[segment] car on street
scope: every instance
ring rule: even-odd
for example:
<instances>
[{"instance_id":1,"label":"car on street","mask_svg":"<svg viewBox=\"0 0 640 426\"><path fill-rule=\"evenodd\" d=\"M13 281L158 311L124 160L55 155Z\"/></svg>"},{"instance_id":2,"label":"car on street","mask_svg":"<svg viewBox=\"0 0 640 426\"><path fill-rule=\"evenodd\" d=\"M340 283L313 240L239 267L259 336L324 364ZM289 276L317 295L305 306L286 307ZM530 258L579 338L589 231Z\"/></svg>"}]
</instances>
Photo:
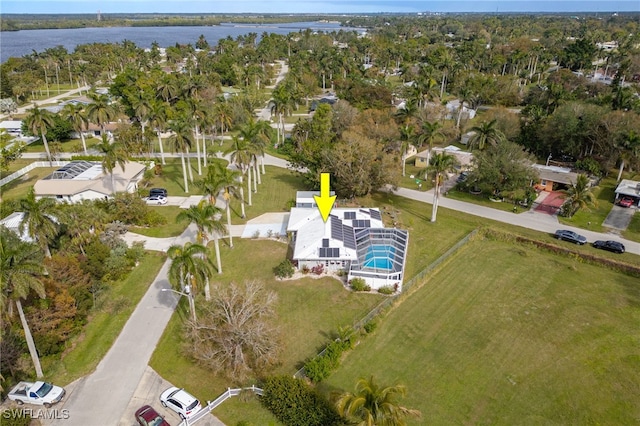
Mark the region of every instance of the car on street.
<instances>
[{"instance_id":1,"label":"car on street","mask_svg":"<svg viewBox=\"0 0 640 426\"><path fill-rule=\"evenodd\" d=\"M193 396L187 392L182 388L174 387L170 387L161 394L160 401L163 406L171 409L179 415L181 419L188 419L196 413L202 408L199 401Z\"/></svg>"},{"instance_id":2,"label":"car on street","mask_svg":"<svg viewBox=\"0 0 640 426\"><path fill-rule=\"evenodd\" d=\"M620 199L618 203L619 206L628 208L632 206L633 206L634 202L633 198L629 197L624 197Z\"/></svg>"},{"instance_id":3,"label":"car on street","mask_svg":"<svg viewBox=\"0 0 640 426\"><path fill-rule=\"evenodd\" d=\"M158 205L162 205L167 204L168 201L166 197L158 195L154 195L154 196L147 197L145 201L146 201L147 204Z\"/></svg>"},{"instance_id":4,"label":"car on street","mask_svg":"<svg viewBox=\"0 0 640 426\"><path fill-rule=\"evenodd\" d=\"M135 417L137 421L140 426L170 426L170 424L165 420L163 416L158 413L154 408L148 405L145 405L137 410L135 413Z\"/></svg>"},{"instance_id":5,"label":"car on street","mask_svg":"<svg viewBox=\"0 0 640 426\"><path fill-rule=\"evenodd\" d=\"M554 235L557 239L566 241L576 243L574 244L582 245L586 243L587 241L586 237L569 230L557 230Z\"/></svg>"},{"instance_id":6,"label":"car on street","mask_svg":"<svg viewBox=\"0 0 640 426\"><path fill-rule=\"evenodd\" d=\"M149 192L149 197L156 196L161 196L166 198L168 194L167 190L164 188L151 188Z\"/></svg>"},{"instance_id":7,"label":"car on street","mask_svg":"<svg viewBox=\"0 0 640 426\"><path fill-rule=\"evenodd\" d=\"M601 240L598 240L593 243L593 247L596 248L605 250L621 254L625 252L625 246L621 243L616 241L610 240L605 241Z\"/></svg>"}]
</instances>

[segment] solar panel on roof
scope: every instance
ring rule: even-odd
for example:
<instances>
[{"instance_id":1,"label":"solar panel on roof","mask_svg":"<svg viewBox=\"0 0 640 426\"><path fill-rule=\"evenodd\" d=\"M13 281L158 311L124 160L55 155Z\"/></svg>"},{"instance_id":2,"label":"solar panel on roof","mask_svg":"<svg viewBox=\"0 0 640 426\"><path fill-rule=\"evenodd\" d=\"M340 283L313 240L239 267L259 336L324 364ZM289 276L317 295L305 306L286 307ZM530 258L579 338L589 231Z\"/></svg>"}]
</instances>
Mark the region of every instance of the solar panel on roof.
<instances>
[{"instance_id":1,"label":"solar panel on roof","mask_svg":"<svg viewBox=\"0 0 640 426\"><path fill-rule=\"evenodd\" d=\"M370 210L360 209L359 211L362 213L369 215L370 215Z\"/></svg>"},{"instance_id":2,"label":"solar panel on roof","mask_svg":"<svg viewBox=\"0 0 640 426\"><path fill-rule=\"evenodd\" d=\"M356 249L356 246L354 233L354 229L351 227L344 225L343 227L344 243L345 247L352 249Z\"/></svg>"},{"instance_id":3,"label":"solar panel on roof","mask_svg":"<svg viewBox=\"0 0 640 426\"><path fill-rule=\"evenodd\" d=\"M348 220L351 219L355 219L356 217L356 212L349 212L349 211L344 213L344 219Z\"/></svg>"},{"instance_id":4,"label":"solar panel on roof","mask_svg":"<svg viewBox=\"0 0 640 426\"><path fill-rule=\"evenodd\" d=\"M331 222L331 238L341 241L343 241L343 226L341 220L335 216L331 215L330 214Z\"/></svg>"},{"instance_id":5,"label":"solar panel on roof","mask_svg":"<svg viewBox=\"0 0 640 426\"><path fill-rule=\"evenodd\" d=\"M370 209L370 214L373 219L381 220L382 218L380 212L377 210Z\"/></svg>"},{"instance_id":6,"label":"solar panel on roof","mask_svg":"<svg viewBox=\"0 0 640 426\"><path fill-rule=\"evenodd\" d=\"M319 250L319 257L322 258L335 258L339 257L339 248L324 247L320 247Z\"/></svg>"},{"instance_id":7,"label":"solar panel on roof","mask_svg":"<svg viewBox=\"0 0 640 426\"><path fill-rule=\"evenodd\" d=\"M366 220L356 219L358 220L353 220L352 223L354 228L370 228L371 226L370 220Z\"/></svg>"},{"instance_id":8,"label":"solar panel on roof","mask_svg":"<svg viewBox=\"0 0 640 426\"><path fill-rule=\"evenodd\" d=\"M323 239L322 242L322 247L327 248L325 247L329 247L329 239Z\"/></svg>"}]
</instances>

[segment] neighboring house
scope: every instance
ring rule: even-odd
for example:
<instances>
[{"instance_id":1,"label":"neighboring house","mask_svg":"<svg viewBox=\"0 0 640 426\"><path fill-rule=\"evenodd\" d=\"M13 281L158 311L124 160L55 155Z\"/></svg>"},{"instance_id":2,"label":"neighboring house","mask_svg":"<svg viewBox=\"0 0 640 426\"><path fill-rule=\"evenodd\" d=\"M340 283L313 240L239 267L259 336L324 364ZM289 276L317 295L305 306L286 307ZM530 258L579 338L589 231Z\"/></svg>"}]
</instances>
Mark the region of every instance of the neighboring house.
<instances>
[{"instance_id":1,"label":"neighboring house","mask_svg":"<svg viewBox=\"0 0 640 426\"><path fill-rule=\"evenodd\" d=\"M640 207L640 181L638 181L623 179L616 188L615 193L615 202L618 202L620 198L625 197L631 197L635 202L634 204Z\"/></svg>"},{"instance_id":2,"label":"neighboring house","mask_svg":"<svg viewBox=\"0 0 640 426\"><path fill-rule=\"evenodd\" d=\"M447 112L446 119L457 119L459 113L460 105L460 100L455 99L446 103L445 107L446 107ZM462 109L461 118L467 120L473 119L476 114L476 110L466 107L466 102Z\"/></svg>"},{"instance_id":3,"label":"neighboring house","mask_svg":"<svg viewBox=\"0 0 640 426\"><path fill-rule=\"evenodd\" d=\"M92 135L99 138L102 136L102 132L103 130L102 126L91 123L90 122L88 127L87 132ZM104 130L108 137L111 138L118 127L122 123L113 122L104 124Z\"/></svg>"},{"instance_id":4,"label":"neighboring house","mask_svg":"<svg viewBox=\"0 0 640 426\"><path fill-rule=\"evenodd\" d=\"M333 208L326 224L322 219L317 207L293 207L291 211L287 228L293 248L293 259L299 269L309 269L322 265L324 271L333 271L344 270L347 274L348 280L358 277L363 278L372 289L376 289L389 286L401 291L408 244L408 231L384 227L381 213L378 209L368 208ZM308 205L308 193L298 193L297 204Z\"/></svg>"},{"instance_id":5,"label":"neighboring house","mask_svg":"<svg viewBox=\"0 0 640 426\"><path fill-rule=\"evenodd\" d=\"M0 122L0 129L5 129L8 134L13 137L22 137L22 120L8 120Z\"/></svg>"},{"instance_id":6,"label":"neighboring house","mask_svg":"<svg viewBox=\"0 0 640 426\"><path fill-rule=\"evenodd\" d=\"M104 199L113 195L111 175L104 172L100 163L84 161L73 161L58 169L48 176L36 182L34 186L36 198L48 197L55 198L59 201L73 203L85 200ZM139 163L127 162L124 171L117 164L113 171L115 186L115 192L125 192L132 193L136 191L139 183L142 179L146 166Z\"/></svg>"},{"instance_id":7,"label":"neighboring house","mask_svg":"<svg viewBox=\"0 0 640 426\"><path fill-rule=\"evenodd\" d=\"M450 144L449 146L442 148L437 147L432 150L431 156L437 153L446 153L453 156L457 161L461 170L467 170L471 168L473 159L473 154L469 152L464 151L457 147ZM428 153L428 149L417 154L415 160L415 166L421 168L426 168L428 165L427 161Z\"/></svg>"},{"instance_id":8,"label":"neighboring house","mask_svg":"<svg viewBox=\"0 0 640 426\"><path fill-rule=\"evenodd\" d=\"M24 219L24 212L14 212L0 221L0 225L5 227L19 236L22 241L27 242L34 242L34 240L29 233L27 229L23 229L22 234L20 231L20 225Z\"/></svg>"},{"instance_id":9,"label":"neighboring house","mask_svg":"<svg viewBox=\"0 0 640 426\"><path fill-rule=\"evenodd\" d=\"M92 100L86 96L83 95L73 99L66 101L60 103L60 105L65 105L69 104L76 105L87 105L93 103L93 100Z\"/></svg>"},{"instance_id":10,"label":"neighboring house","mask_svg":"<svg viewBox=\"0 0 640 426\"><path fill-rule=\"evenodd\" d=\"M461 138L460 143L464 145L468 145L471 139L477 133L474 131L469 131L461 136Z\"/></svg>"},{"instance_id":11,"label":"neighboring house","mask_svg":"<svg viewBox=\"0 0 640 426\"><path fill-rule=\"evenodd\" d=\"M298 191L296 194L296 203L295 207L308 208L317 208L317 204L316 204L314 196L320 194L315 191ZM331 190L329 196L334 196L335 192Z\"/></svg>"},{"instance_id":12,"label":"neighboring house","mask_svg":"<svg viewBox=\"0 0 640 426\"><path fill-rule=\"evenodd\" d=\"M535 164L532 166L537 170L540 180L534 186L536 190L550 192L557 189L563 188L567 188L574 184L577 180L578 173L572 172L571 169L555 166L550 166Z\"/></svg>"}]
</instances>

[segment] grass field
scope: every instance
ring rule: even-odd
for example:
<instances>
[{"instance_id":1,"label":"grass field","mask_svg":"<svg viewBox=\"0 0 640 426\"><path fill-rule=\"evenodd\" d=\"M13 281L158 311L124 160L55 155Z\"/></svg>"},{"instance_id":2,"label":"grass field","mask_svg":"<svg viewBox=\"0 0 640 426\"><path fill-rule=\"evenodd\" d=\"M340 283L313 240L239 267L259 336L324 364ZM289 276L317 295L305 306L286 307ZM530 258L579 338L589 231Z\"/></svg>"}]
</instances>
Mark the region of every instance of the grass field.
<instances>
[{"instance_id":1,"label":"grass field","mask_svg":"<svg viewBox=\"0 0 640 426\"><path fill-rule=\"evenodd\" d=\"M421 410L423 418L408 424L635 424L640 415L640 375L640 352L637 343L640 338L640 284L632 277L525 246L487 240L472 242L387 315L373 335L365 339L344 361L341 368L322 385L324 391L352 390L358 378L374 375L378 382L389 385L401 383L407 386L409 395L402 401L405 406Z\"/></svg>"}]
</instances>

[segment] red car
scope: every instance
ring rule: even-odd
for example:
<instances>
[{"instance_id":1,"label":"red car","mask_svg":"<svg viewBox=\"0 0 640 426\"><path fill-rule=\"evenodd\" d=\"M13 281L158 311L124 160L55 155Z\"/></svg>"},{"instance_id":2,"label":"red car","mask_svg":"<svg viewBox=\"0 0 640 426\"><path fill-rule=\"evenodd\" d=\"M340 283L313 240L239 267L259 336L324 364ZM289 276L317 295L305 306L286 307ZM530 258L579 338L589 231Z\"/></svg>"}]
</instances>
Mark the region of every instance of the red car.
<instances>
[{"instance_id":1,"label":"red car","mask_svg":"<svg viewBox=\"0 0 640 426\"><path fill-rule=\"evenodd\" d=\"M156 411L150 405L145 405L136 411L135 416L137 421L139 425L144 426L170 426L170 424Z\"/></svg>"},{"instance_id":2,"label":"red car","mask_svg":"<svg viewBox=\"0 0 640 426\"><path fill-rule=\"evenodd\" d=\"M622 197L618 203L619 206L624 207L631 207L634 203L635 201L630 197Z\"/></svg>"}]
</instances>

